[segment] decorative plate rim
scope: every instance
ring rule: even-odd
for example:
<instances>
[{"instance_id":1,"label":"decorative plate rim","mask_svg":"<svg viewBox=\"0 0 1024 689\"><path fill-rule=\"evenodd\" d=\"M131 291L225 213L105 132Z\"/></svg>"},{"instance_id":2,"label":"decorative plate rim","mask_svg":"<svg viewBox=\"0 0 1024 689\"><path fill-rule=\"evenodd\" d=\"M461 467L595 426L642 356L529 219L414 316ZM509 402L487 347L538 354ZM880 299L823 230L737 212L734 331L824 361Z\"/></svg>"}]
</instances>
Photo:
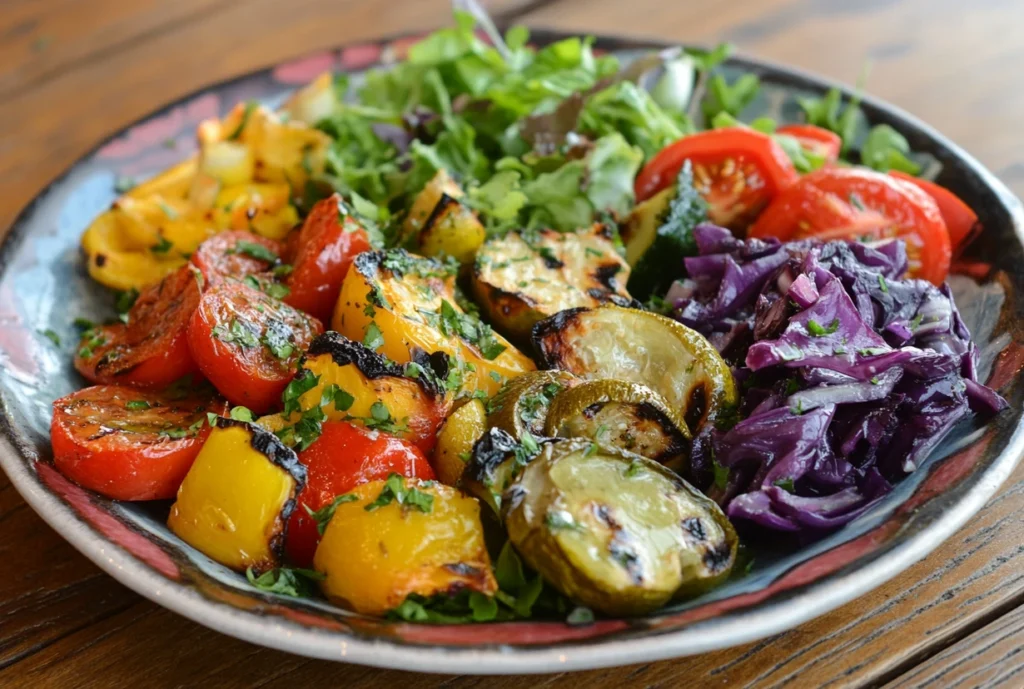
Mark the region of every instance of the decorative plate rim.
<instances>
[{"instance_id":1,"label":"decorative plate rim","mask_svg":"<svg viewBox=\"0 0 1024 689\"><path fill-rule=\"evenodd\" d=\"M206 598L187 585L167 580L123 548L97 534L77 518L72 508L35 479L28 462L36 461L34 449L20 445L4 400L0 395L0 464L16 490L45 522L111 577L152 601L202 625L246 641L304 656L388 668L437 673L520 674L601 668L686 656L743 644L785 631L834 609L884 583L930 553L978 512L1016 467L1024 452L1024 421L1017 426L999 454L954 505L929 524L860 567L836 572L789 590L790 595L778 602L763 602L650 636L617 640L614 636L535 647L469 647L404 643L384 636L374 639L305 626L286 620L244 611ZM973 172L998 198L1011 218L1017 239L1024 245L1024 207L1008 188L966 151L914 116L877 98L863 94L861 106L901 122L901 126L935 142ZM138 124L192 98L273 70L274 64L210 84L156 108L103 139L40 190L18 214L0 246L0 275L23 238L34 209L73 171L106 144ZM837 86L848 97L852 93L849 87L801 69L742 55L731 59L729 64L772 75L780 82L820 91ZM619 35L596 35L597 45L614 44L623 48L661 48L679 43ZM533 31L545 41L575 35L567 31L539 28ZM379 45L418 34L410 33L348 45Z\"/></svg>"}]
</instances>

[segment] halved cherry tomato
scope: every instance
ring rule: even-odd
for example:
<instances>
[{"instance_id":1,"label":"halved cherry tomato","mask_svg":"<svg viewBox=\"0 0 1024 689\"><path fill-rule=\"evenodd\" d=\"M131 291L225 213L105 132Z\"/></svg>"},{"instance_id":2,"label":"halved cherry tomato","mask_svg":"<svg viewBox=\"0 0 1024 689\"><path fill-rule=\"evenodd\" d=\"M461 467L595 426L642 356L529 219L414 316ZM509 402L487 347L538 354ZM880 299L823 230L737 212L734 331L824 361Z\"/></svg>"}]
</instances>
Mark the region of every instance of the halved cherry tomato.
<instances>
[{"instance_id":1,"label":"halved cherry tomato","mask_svg":"<svg viewBox=\"0 0 1024 689\"><path fill-rule=\"evenodd\" d=\"M876 239L899 238L906 242L910 276L941 284L948 272L951 254L949 235L936 203L919 188L884 174L863 168L847 168L831 167L812 172L777 197L751 227L749 237L775 237L784 241L812 237L824 240L872 238Z\"/></svg>"},{"instance_id":2,"label":"halved cherry tomato","mask_svg":"<svg viewBox=\"0 0 1024 689\"><path fill-rule=\"evenodd\" d=\"M685 161L691 160L695 186L709 204L709 219L714 223L743 231L777 193L800 178L785 152L770 136L751 129L738 127L711 130L687 136L664 148L645 166L636 179L635 190L637 202L642 201L674 183Z\"/></svg>"},{"instance_id":3,"label":"halved cherry tomato","mask_svg":"<svg viewBox=\"0 0 1024 689\"><path fill-rule=\"evenodd\" d=\"M156 388L163 387L186 375L196 373L198 369L189 351L186 334L188 323L200 300L200 288L193 267L186 265L166 277L159 283L144 290L127 314L127 322L95 327L84 334L75 357L75 368L86 378L94 383L123 384Z\"/></svg>"},{"instance_id":4,"label":"halved cherry tomato","mask_svg":"<svg viewBox=\"0 0 1024 689\"><path fill-rule=\"evenodd\" d=\"M299 453L299 460L307 469L306 485L299 498L299 507L293 511L288 524L286 551L293 564L302 567L310 567L320 538L316 524L305 508L316 511L330 504L336 497L347 493L357 486L372 481L386 479L391 473L431 480L435 478L433 470L421 451L411 443L378 431L371 430L343 421L328 421L323 424L321 436L305 450Z\"/></svg>"},{"instance_id":5,"label":"halved cherry tomato","mask_svg":"<svg viewBox=\"0 0 1024 689\"><path fill-rule=\"evenodd\" d=\"M906 173L891 169L888 174L915 185L934 199L945 222L949 233L951 244L954 250L961 249L982 230L977 214L970 207L951 191L933 182L915 177Z\"/></svg>"},{"instance_id":6,"label":"halved cherry tomato","mask_svg":"<svg viewBox=\"0 0 1024 689\"><path fill-rule=\"evenodd\" d=\"M55 401L51 432L55 466L68 478L86 488L117 500L148 500L173 498L209 433L206 412L225 413L225 403L210 396L196 393L183 397L143 391L129 387L104 385L85 388Z\"/></svg>"},{"instance_id":7,"label":"halved cherry tomato","mask_svg":"<svg viewBox=\"0 0 1024 689\"><path fill-rule=\"evenodd\" d=\"M232 403L248 407L255 413L262 414L274 408L295 371L298 360L311 340L323 330L319 321L255 289L234 281L224 281L207 288L188 325L188 345L199 368L215 387Z\"/></svg>"},{"instance_id":8,"label":"halved cherry tomato","mask_svg":"<svg viewBox=\"0 0 1024 689\"><path fill-rule=\"evenodd\" d=\"M191 257L192 264L199 268L207 282L211 284L225 277L241 279L247 276L260 274L272 268L281 254L283 247L279 242L245 231L225 231L205 240Z\"/></svg>"},{"instance_id":9,"label":"halved cherry tomato","mask_svg":"<svg viewBox=\"0 0 1024 689\"><path fill-rule=\"evenodd\" d=\"M314 205L295 239L289 239L289 260L294 268L286 283L291 292L284 299L287 303L324 321L330 319L345 275L355 256L371 248L367 232L349 213L340 195L335 194Z\"/></svg>"},{"instance_id":10,"label":"halved cherry tomato","mask_svg":"<svg viewBox=\"0 0 1024 689\"><path fill-rule=\"evenodd\" d=\"M790 136L796 139L803 148L822 158L827 162L834 162L838 160L842 146L842 140L840 136L829 130L809 124L794 124L777 128L776 133Z\"/></svg>"}]
</instances>

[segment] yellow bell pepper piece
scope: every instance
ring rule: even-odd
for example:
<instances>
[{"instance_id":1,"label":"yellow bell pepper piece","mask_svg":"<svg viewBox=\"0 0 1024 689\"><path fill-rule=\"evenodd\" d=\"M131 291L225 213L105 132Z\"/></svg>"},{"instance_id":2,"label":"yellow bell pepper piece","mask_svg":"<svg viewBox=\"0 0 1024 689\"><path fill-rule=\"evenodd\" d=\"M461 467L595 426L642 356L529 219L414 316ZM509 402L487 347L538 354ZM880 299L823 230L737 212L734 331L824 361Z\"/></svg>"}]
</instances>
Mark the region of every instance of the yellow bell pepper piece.
<instances>
[{"instance_id":1,"label":"yellow bell pepper piece","mask_svg":"<svg viewBox=\"0 0 1024 689\"><path fill-rule=\"evenodd\" d=\"M504 381L536 368L533 362L496 332L493 339L505 349L493 359L486 359L476 345L466 342L454 332L443 333L439 321L443 309L458 316L465 315L454 299L454 276L445 276L440 263L400 251L367 252L357 257L344 279L332 321L333 329L356 341L362 341L371 322L377 325L385 342L378 350L386 357L400 363L410 362L416 349L426 352L445 352L463 367L463 392L482 390L488 397L496 392ZM417 264L422 270L413 269L400 271L386 267L393 258L398 263Z\"/></svg>"},{"instance_id":2,"label":"yellow bell pepper piece","mask_svg":"<svg viewBox=\"0 0 1024 689\"><path fill-rule=\"evenodd\" d=\"M429 481L406 479L394 475L387 481L375 481L361 485L348 494L355 499L337 506L314 556L314 568L326 576L321 582L321 589L332 601L361 613L379 615L400 605L410 593L428 596L467 589L491 596L497 589L484 539L477 501L448 486ZM396 499L376 507L370 505L386 502L387 492L396 486L402 491L414 490L429 497L402 504Z\"/></svg>"},{"instance_id":3,"label":"yellow bell pepper piece","mask_svg":"<svg viewBox=\"0 0 1024 689\"><path fill-rule=\"evenodd\" d=\"M216 561L238 571L250 567L260 572L280 565L285 525L305 480L305 471L293 453L270 433L250 424L219 419L181 485L168 519L168 527L183 540Z\"/></svg>"}]
</instances>

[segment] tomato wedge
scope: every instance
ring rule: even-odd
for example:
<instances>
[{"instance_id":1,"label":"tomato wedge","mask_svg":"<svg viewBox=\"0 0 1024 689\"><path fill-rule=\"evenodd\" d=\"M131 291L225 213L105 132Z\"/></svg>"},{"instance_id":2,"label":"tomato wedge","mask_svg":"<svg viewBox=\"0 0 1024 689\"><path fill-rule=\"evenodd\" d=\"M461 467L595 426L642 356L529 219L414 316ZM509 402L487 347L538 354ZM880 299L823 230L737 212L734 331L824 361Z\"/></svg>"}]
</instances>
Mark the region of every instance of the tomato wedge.
<instances>
[{"instance_id":1,"label":"tomato wedge","mask_svg":"<svg viewBox=\"0 0 1024 689\"><path fill-rule=\"evenodd\" d=\"M51 435L55 466L67 477L83 487L117 500L148 500L173 498L209 433L206 412L225 413L225 403L208 395L192 394L180 396L141 391L130 387L105 385L85 388L54 402Z\"/></svg>"},{"instance_id":2,"label":"tomato wedge","mask_svg":"<svg viewBox=\"0 0 1024 689\"><path fill-rule=\"evenodd\" d=\"M289 240L289 260L294 268L286 283L290 293L283 298L287 303L324 321L330 320L344 278L352 261L358 254L371 249L368 233L349 213L340 195L335 194L314 204L295 240Z\"/></svg>"},{"instance_id":3,"label":"tomato wedge","mask_svg":"<svg viewBox=\"0 0 1024 689\"><path fill-rule=\"evenodd\" d=\"M785 152L770 136L751 129L735 127L705 131L684 137L660 151L641 171L634 184L637 202L643 201L674 183L685 161L692 161L695 186L709 204L709 219L716 224L743 231L776 194L800 178Z\"/></svg>"},{"instance_id":4,"label":"tomato wedge","mask_svg":"<svg viewBox=\"0 0 1024 689\"><path fill-rule=\"evenodd\" d=\"M300 505L292 513L288 524L286 551L292 563L301 567L310 567L320 538L316 524L305 508L315 511L327 506L338 496L347 493L357 486L372 481L385 479L393 472L407 477L434 480L434 472L422 452L415 446L404 440L343 421L330 421L323 424L321 436L305 450L299 453L299 461L307 468L307 482L299 499Z\"/></svg>"},{"instance_id":5,"label":"tomato wedge","mask_svg":"<svg viewBox=\"0 0 1024 689\"><path fill-rule=\"evenodd\" d=\"M900 171L892 170L888 174L915 185L929 195L935 201L946 224L953 249L961 249L980 232L982 228L977 215L969 206L951 191L933 182L921 179Z\"/></svg>"},{"instance_id":6,"label":"tomato wedge","mask_svg":"<svg viewBox=\"0 0 1024 689\"><path fill-rule=\"evenodd\" d=\"M840 136L829 130L809 124L794 124L777 128L776 133L790 136L794 138L800 143L801 147L822 158L827 162L837 162L842 146L842 140Z\"/></svg>"},{"instance_id":7,"label":"tomato wedge","mask_svg":"<svg viewBox=\"0 0 1024 689\"><path fill-rule=\"evenodd\" d=\"M936 203L916 186L868 169L831 167L812 172L777 197L751 227L749 237L775 237L784 241L812 237L824 240L871 238L875 239L898 238L906 242L910 276L941 284L948 272L951 256L949 235Z\"/></svg>"},{"instance_id":8,"label":"tomato wedge","mask_svg":"<svg viewBox=\"0 0 1024 689\"><path fill-rule=\"evenodd\" d=\"M143 291L127 314L127 322L95 327L84 333L74 360L75 369L93 383L124 384L145 387L163 387L186 375L199 372L188 347L186 334L188 323L200 300L200 287L193 267L186 265Z\"/></svg>"},{"instance_id":9,"label":"tomato wedge","mask_svg":"<svg viewBox=\"0 0 1024 689\"><path fill-rule=\"evenodd\" d=\"M190 260L202 273L207 282L211 284L227 277L241 279L247 276L263 273L273 268L282 252L282 247L279 242L245 231L227 231L218 234L203 242L192 256Z\"/></svg>"},{"instance_id":10,"label":"tomato wedge","mask_svg":"<svg viewBox=\"0 0 1024 689\"><path fill-rule=\"evenodd\" d=\"M319 321L255 289L234 281L225 281L207 288L188 325L187 337L188 345L199 368L215 387L232 403L248 407L258 415L270 411L279 403L281 394L294 374L299 359L311 340L323 330Z\"/></svg>"}]
</instances>

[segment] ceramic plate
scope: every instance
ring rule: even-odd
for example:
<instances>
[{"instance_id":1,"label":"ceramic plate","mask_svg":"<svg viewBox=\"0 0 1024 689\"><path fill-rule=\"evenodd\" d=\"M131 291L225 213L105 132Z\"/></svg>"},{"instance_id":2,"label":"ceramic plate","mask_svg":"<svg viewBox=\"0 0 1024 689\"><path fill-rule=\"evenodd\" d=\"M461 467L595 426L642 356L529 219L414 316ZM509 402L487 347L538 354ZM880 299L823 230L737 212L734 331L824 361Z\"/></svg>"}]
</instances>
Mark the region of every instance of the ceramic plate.
<instances>
[{"instance_id":1,"label":"ceramic plate","mask_svg":"<svg viewBox=\"0 0 1024 689\"><path fill-rule=\"evenodd\" d=\"M699 598L638 620L603 620L581 627L552 621L433 626L391 622L347 613L324 603L265 594L180 541L164 526L167 504L123 504L103 499L66 481L52 466L48 434L52 401L85 384L70 366L75 316L102 320L112 313L112 295L87 278L77 241L91 219L114 200L116 177L143 178L193 153L196 123L224 113L236 102L254 98L275 105L288 92L324 70L360 71L401 57L414 36L323 53L216 85L172 104L110 138L51 184L21 213L0 251L0 463L23 498L59 533L109 574L149 599L209 627L258 644L308 656L410 670L475 674L544 672L618 665L693 654L743 643L788 629L863 594L922 558L975 514L1011 472L1024 450L1021 410L1024 393L1018 372L1024 362L1024 305L1017 297L1024 292L1024 215L1019 201L973 158L924 124L893 108L867 97L862 108L872 124L887 122L906 135L914 150L926 152L943 165L939 180L980 213L986 231L970 250L970 275L951 278L958 304L982 352L982 377L1006 396L1012 407L987 426L968 421L956 429L930 460L867 513L828 538L799 550L758 550L752 573ZM782 119L796 120L794 95L820 94L831 85L811 76L755 60L733 59L725 71L756 71L765 85L753 110ZM596 47L627 57L651 45L605 37ZM65 345L57 348L41 333L51 328ZM563 36L542 32L534 37L539 45Z\"/></svg>"}]
</instances>

